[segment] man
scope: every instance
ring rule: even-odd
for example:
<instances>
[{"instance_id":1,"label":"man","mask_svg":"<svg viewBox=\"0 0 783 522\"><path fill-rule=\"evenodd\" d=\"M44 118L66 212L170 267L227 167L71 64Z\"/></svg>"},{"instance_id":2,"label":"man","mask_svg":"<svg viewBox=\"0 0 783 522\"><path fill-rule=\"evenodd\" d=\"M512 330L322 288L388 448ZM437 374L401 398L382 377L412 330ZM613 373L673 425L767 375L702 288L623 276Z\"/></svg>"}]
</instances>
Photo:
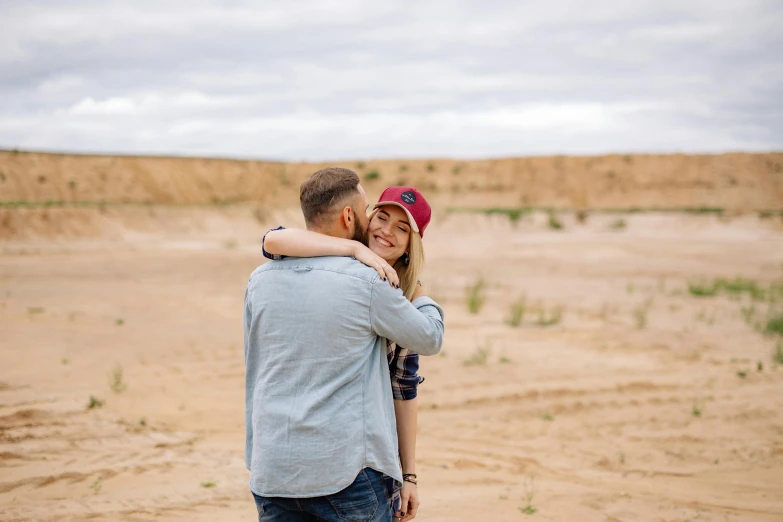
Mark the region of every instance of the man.
<instances>
[{"instance_id":1,"label":"man","mask_svg":"<svg viewBox=\"0 0 783 522\"><path fill-rule=\"evenodd\" d=\"M391 521L391 482L401 483L394 412L385 344L380 337L388 338L422 355L438 354L443 340L443 312L435 302L425 296L410 302L373 269L349 257L322 257L318 258L290 258L265 264L252 273L246 290L244 319L246 378L246 464L251 473L250 485L261 521ZM357 175L346 168L325 168L313 174L300 188L300 201L308 230L367 244L367 201Z\"/></svg>"}]
</instances>

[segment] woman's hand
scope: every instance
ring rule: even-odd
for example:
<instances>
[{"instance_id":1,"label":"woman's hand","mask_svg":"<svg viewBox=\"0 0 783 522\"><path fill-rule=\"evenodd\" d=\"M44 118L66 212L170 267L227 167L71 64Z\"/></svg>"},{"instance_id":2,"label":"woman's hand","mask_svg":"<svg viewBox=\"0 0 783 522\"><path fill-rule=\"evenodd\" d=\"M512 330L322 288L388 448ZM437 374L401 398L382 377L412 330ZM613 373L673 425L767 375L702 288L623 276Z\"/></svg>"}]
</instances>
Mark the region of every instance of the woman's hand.
<instances>
[{"instance_id":1,"label":"woman's hand","mask_svg":"<svg viewBox=\"0 0 783 522\"><path fill-rule=\"evenodd\" d=\"M399 289L399 279L395 270L383 259L367 247L360 243L354 241L355 245L353 255L355 259L376 270L382 279L389 281L392 286Z\"/></svg>"},{"instance_id":2,"label":"woman's hand","mask_svg":"<svg viewBox=\"0 0 783 522\"><path fill-rule=\"evenodd\" d=\"M412 301L418 298L418 297L422 297L426 295L421 284L421 282L417 282L417 284L412 297Z\"/></svg>"},{"instance_id":3,"label":"woman's hand","mask_svg":"<svg viewBox=\"0 0 783 522\"><path fill-rule=\"evenodd\" d=\"M418 495L417 485L410 482L404 481L401 492L401 510L394 515L400 518L400 522L406 522L415 518L420 503Z\"/></svg>"}]
</instances>

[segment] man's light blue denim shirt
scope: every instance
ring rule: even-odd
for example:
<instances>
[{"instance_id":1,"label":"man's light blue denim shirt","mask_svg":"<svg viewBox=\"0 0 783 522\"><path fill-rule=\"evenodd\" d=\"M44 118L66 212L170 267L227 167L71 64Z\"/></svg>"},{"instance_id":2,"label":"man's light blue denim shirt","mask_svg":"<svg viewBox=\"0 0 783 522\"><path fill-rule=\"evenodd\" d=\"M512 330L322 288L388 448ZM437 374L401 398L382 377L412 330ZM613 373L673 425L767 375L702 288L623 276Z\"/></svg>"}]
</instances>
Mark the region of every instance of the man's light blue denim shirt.
<instances>
[{"instance_id":1,"label":"man's light blue denim shirt","mask_svg":"<svg viewBox=\"0 0 783 522\"><path fill-rule=\"evenodd\" d=\"M349 486L362 468L370 467L402 482L385 337L421 355L433 355L441 350L444 329L442 309L431 299L423 296L410 303L402 294L380 278L375 270L345 256L273 260L256 269L250 277L245 297L244 328L246 374L246 465L251 472L250 487L256 495L268 497L312 497L333 494Z\"/></svg>"}]
</instances>

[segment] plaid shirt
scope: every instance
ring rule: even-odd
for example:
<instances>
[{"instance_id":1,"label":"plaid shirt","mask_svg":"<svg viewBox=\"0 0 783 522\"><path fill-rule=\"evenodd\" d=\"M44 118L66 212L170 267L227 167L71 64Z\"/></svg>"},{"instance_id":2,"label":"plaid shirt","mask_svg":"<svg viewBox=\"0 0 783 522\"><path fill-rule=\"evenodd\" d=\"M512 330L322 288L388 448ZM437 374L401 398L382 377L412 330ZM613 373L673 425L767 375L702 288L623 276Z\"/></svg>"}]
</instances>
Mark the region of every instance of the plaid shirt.
<instances>
[{"instance_id":1,"label":"plaid shirt","mask_svg":"<svg viewBox=\"0 0 783 522\"><path fill-rule=\"evenodd\" d=\"M415 353L411 353L408 349L396 346L396 342L386 339L387 351L387 359L389 366L392 390L394 400L410 400L416 398L418 385L424 381L424 378L418 375L419 363L419 355ZM267 252L264 247L265 234L262 240L262 253L267 259L278 260L282 259L286 256L274 254L274 255ZM281 230L285 228L281 226L270 230Z\"/></svg>"}]
</instances>

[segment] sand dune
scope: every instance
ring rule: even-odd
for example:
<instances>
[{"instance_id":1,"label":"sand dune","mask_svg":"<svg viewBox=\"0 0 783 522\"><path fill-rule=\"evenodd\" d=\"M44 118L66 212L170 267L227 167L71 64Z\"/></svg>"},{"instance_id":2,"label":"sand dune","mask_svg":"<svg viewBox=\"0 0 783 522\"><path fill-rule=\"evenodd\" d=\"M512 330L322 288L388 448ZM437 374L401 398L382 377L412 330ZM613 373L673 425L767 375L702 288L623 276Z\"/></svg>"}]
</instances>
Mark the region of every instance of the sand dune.
<instances>
[{"instance_id":1,"label":"sand dune","mask_svg":"<svg viewBox=\"0 0 783 522\"><path fill-rule=\"evenodd\" d=\"M485 160L388 160L323 163L288 163L215 159L77 155L0 151L0 202L94 202L150 204L207 204L241 202L259 202L276 207L287 207L298 203L298 184L318 168L335 164L355 169L372 189L397 184L414 184L441 202L454 206L523 206L583 209L612 208L685 208L718 207L734 211L779 209L783 201L783 153L700 155L618 155L587 157L560 156Z\"/></svg>"},{"instance_id":2,"label":"sand dune","mask_svg":"<svg viewBox=\"0 0 783 522\"><path fill-rule=\"evenodd\" d=\"M783 222L741 211L780 208L779 154L699 157L610 157L592 160L629 168L626 197L592 188L579 192L575 173L527 190L519 169L528 159L470 162L457 174L444 159L429 173L425 162L407 162L412 182L435 184L436 215L426 237L427 264L423 281L447 312L444 354L423 360L418 460L422 506L418 521L783 521L783 354L775 356L783 340L766 322L783 314ZM219 169L203 167L219 160L88 158L4 153L0 161L3 201L144 201L151 196L158 203L4 208L0 217L0 490L0 521L254 520L243 457L243 376L241 302L248 275L261 261L259 239L272 224L301 224L295 201L297 181L314 165L285 165L287 182L250 183L250 177L280 176L267 164L224 161ZM581 222L571 210L554 215L563 228L556 229L545 211L522 214L516 222L503 214L445 211L446 206L483 208L530 205L593 209ZM730 209L725 214L651 213L618 214L593 210L616 205L635 207L707 206ZM733 290L697 297L687 285L743 277ZM399 169L398 162L365 162L364 172L379 168L382 179L368 182L372 197ZM482 280L483 307L471 314L469 289ZM80 192L70 200L61 190L73 178ZM522 298L525 309L516 327L508 322ZM112 179L138 186L112 192ZM497 178L477 174L495 163ZM536 158L531 163L553 166L558 159ZM671 165L672 172L653 176L656 166ZM106 184L100 185L99 165L107 165ZM734 173L735 184L725 181L715 172ZM197 187L201 178L223 191ZM451 175L462 180L452 192ZM591 160L566 158L565 165ZM182 170L191 161L195 175Z\"/></svg>"}]
</instances>

